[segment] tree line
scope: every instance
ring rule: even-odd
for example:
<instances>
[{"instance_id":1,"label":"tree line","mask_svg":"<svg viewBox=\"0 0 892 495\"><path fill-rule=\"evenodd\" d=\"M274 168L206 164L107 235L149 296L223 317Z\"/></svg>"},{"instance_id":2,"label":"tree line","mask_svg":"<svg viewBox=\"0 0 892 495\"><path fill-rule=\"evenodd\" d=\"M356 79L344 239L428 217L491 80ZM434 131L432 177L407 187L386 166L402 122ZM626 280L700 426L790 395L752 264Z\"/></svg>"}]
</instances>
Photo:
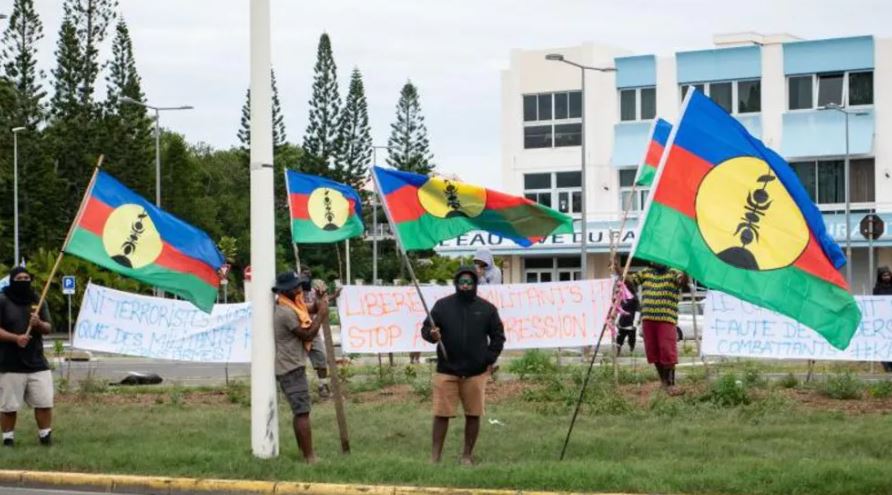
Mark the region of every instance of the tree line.
<instances>
[{"instance_id":1,"label":"tree line","mask_svg":"<svg viewBox=\"0 0 892 495\"><path fill-rule=\"evenodd\" d=\"M116 0L65 0L54 53L55 63L49 75L39 69L37 44L44 38L44 27L32 0L14 0L0 43L0 211L0 269L13 265L13 127L25 127L18 139L20 241L22 256L37 268L61 246L100 153L105 156L104 169L150 201L155 195L154 120L146 108L128 101L146 102L130 32ZM369 174L373 148L365 89L360 68L354 67L342 100L330 35L323 33L319 40L311 92L308 124L299 144L289 141L273 70L273 115L277 257L279 270L294 266L282 170L286 167L348 183L363 194L365 225L371 226ZM224 150L189 141L185 135L162 129L160 147L162 208L211 234L233 267L230 300L239 300L241 271L250 260L249 213L250 90L248 89L235 135L239 144ZM387 164L402 170L429 174L435 169L417 87L409 79L401 89L388 143ZM317 275L332 278L344 275L343 244L332 257L332 245L300 245L301 261L312 265ZM350 243L353 277L371 280L371 240L355 239ZM379 279L390 280L401 277L401 265L392 241L379 242ZM115 277L104 277L78 260L68 259L62 269L100 279L108 285L129 290L146 290ZM449 278L439 263L420 265L420 277ZM95 91L104 78L105 98L99 101Z\"/></svg>"}]
</instances>

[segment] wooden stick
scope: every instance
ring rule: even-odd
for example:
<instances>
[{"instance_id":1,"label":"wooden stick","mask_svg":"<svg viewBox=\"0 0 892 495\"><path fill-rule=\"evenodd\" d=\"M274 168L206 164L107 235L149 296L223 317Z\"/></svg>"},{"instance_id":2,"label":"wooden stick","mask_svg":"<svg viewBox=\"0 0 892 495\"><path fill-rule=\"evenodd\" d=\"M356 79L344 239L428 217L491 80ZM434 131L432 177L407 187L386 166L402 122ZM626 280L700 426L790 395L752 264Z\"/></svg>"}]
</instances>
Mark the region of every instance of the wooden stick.
<instances>
[{"instance_id":1,"label":"wooden stick","mask_svg":"<svg viewBox=\"0 0 892 495\"><path fill-rule=\"evenodd\" d=\"M64 254L72 235L82 216L86 205L87 199L90 195L99 171L104 160L104 155L100 155L93 173L83 197L75 218L70 226L64 241L63 246L58 255L43 288L37 305L32 314L39 315L41 309L45 301L50 286L62 261ZM30 319L25 335L30 335L32 328Z\"/></svg>"},{"instance_id":2,"label":"wooden stick","mask_svg":"<svg viewBox=\"0 0 892 495\"><path fill-rule=\"evenodd\" d=\"M325 344L326 359L327 358L334 399L335 410L341 445L342 454L350 454L350 448L348 430L342 395L334 350L334 344L331 331L329 317L325 317L322 327Z\"/></svg>"}]
</instances>

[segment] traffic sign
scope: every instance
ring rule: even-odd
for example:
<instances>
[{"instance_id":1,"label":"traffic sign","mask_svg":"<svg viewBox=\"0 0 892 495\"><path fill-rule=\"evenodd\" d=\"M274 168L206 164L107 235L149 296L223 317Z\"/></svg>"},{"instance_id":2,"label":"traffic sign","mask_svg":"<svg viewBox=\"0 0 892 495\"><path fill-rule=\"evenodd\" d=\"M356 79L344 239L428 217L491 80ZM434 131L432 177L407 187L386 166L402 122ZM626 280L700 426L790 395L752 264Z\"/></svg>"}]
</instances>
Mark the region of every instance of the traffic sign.
<instances>
[{"instance_id":1,"label":"traffic sign","mask_svg":"<svg viewBox=\"0 0 892 495\"><path fill-rule=\"evenodd\" d=\"M870 213L864 216L860 223L860 231L863 237L868 240L876 240L883 235L885 226L883 220L878 215Z\"/></svg>"},{"instance_id":2,"label":"traffic sign","mask_svg":"<svg viewBox=\"0 0 892 495\"><path fill-rule=\"evenodd\" d=\"M75 294L76 286L76 280L75 276L62 276L62 293L65 295L71 295Z\"/></svg>"}]
</instances>

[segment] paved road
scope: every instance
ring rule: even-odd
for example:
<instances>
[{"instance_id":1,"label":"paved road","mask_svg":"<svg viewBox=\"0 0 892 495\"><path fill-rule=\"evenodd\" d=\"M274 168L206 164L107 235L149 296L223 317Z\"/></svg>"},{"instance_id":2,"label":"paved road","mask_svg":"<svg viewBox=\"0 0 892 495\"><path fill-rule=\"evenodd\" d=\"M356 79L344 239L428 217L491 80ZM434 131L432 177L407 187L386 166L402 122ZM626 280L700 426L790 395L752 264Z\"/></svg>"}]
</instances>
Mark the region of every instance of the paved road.
<instances>
[{"instance_id":1,"label":"paved road","mask_svg":"<svg viewBox=\"0 0 892 495\"><path fill-rule=\"evenodd\" d=\"M61 370L57 369L54 373L61 373L66 377L70 363L70 376L72 382L78 382L91 374L95 379L107 382L119 382L131 372L150 373L156 373L163 378L164 383L186 385L214 385L225 383L227 372L230 379L246 379L249 375L251 365L243 363L225 365L221 363L198 363L158 360L125 357L117 358L98 357L89 362L79 362L63 363Z\"/></svg>"}]
</instances>

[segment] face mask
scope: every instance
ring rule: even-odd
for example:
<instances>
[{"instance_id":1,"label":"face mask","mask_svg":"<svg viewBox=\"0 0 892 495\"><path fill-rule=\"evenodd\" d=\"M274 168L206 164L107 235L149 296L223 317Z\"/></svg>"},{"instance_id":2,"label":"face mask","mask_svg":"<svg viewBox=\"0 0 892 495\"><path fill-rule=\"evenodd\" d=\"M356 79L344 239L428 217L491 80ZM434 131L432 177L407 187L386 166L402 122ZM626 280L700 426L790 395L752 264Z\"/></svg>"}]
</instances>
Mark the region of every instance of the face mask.
<instances>
[{"instance_id":1,"label":"face mask","mask_svg":"<svg viewBox=\"0 0 892 495\"><path fill-rule=\"evenodd\" d=\"M305 292L307 292L311 290L311 281L309 280L304 280L306 281L302 281L300 285L302 290Z\"/></svg>"},{"instance_id":2,"label":"face mask","mask_svg":"<svg viewBox=\"0 0 892 495\"><path fill-rule=\"evenodd\" d=\"M462 277L456 281L456 291L460 299L464 301L473 301L476 296L476 285L473 281L473 279ZM470 280L470 284L466 283Z\"/></svg>"},{"instance_id":3,"label":"face mask","mask_svg":"<svg viewBox=\"0 0 892 495\"><path fill-rule=\"evenodd\" d=\"M6 290L7 295L17 304L30 304L34 298L34 295L31 287L32 283L30 280L12 280Z\"/></svg>"}]
</instances>

